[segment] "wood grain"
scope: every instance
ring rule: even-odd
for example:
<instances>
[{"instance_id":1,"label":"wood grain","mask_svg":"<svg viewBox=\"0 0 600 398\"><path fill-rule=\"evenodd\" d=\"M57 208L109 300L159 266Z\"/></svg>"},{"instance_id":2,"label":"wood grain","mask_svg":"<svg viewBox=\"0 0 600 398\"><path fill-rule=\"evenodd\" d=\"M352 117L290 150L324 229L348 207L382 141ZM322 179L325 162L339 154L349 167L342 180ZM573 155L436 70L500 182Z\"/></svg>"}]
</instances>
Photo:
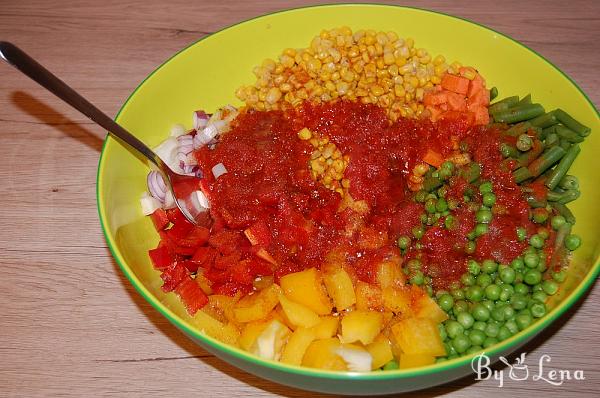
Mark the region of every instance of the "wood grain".
<instances>
[{"instance_id":1,"label":"wood grain","mask_svg":"<svg viewBox=\"0 0 600 398\"><path fill-rule=\"evenodd\" d=\"M95 198L96 167L103 139L102 130L2 63L0 67L0 199L0 270L0 396L183 396L192 395L210 397L251 396L321 397L275 384L237 370L202 350L166 321L137 294L122 275L108 251L99 226ZM139 1L1 1L0 6L0 38L20 45L108 113L114 115L128 95L147 74L176 51L203 36L236 22L279 9L317 3L313 1ZM597 71L600 58L600 8L597 1L453 1L414 1L412 5L457 15L494 28L530 46L569 74L597 105L600 101L600 76ZM584 369L586 381L568 381L558 388L542 381L507 382L501 390L494 379L475 383L471 377L418 393L423 396L538 396L596 396L600 387L599 290L596 286L582 302L525 348L531 364L543 354L550 354L553 369Z\"/></svg>"}]
</instances>

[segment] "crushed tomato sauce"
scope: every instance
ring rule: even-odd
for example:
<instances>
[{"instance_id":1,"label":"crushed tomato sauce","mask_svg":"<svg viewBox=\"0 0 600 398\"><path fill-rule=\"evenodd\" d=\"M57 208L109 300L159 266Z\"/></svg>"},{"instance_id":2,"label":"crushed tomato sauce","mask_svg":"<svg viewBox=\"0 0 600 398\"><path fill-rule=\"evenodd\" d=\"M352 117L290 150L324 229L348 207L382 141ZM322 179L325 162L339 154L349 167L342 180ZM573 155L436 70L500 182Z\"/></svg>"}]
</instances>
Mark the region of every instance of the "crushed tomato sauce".
<instances>
[{"instance_id":1,"label":"crushed tomato sauce","mask_svg":"<svg viewBox=\"0 0 600 398\"><path fill-rule=\"evenodd\" d=\"M203 189L212 203L211 214L214 220L209 239L203 242L189 261L209 280L215 294L249 293L256 277L273 275L276 281L283 275L313 267L319 268L328 261L343 261L352 277L370 283L376 282L378 264L385 260L419 258L436 288L446 287L465 272L468 258L492 258L506 264L518 256L527 245L517 240L516 227L521 225L531 232L535 228L528 217L528 205L502 159L499 149L500 132L493 127L472 127L472 120L458 112L434 123L427 120L401 119L392 124L382 109L376 106L343 101L318 105L305 104L296 110L263 112L247 111L241 113L213 149L203 147L194 153L206 179ZM411 247L402 257L395 240L402 235L412 236L412 228L419 224L425 206L416 202L407 185L408 174L430 148L446 158L455 149L457 142L465 143L473 160L482 166L482 178L492 181L497 200L488 234L478 238L476 252L469 256L464 249L468 234L475 226L475 210L463 203L451 213L457 220L456 227L449 230L437 224L426 228L418 249ZM344 197L312 179L307 166L314 148L308 142L300 140L297 134L304 127L329 138L350 161L344 175L350 182L349 194ZM451 177L447 196L461 201L466 191L475 188L459 177ZM211 172L212 167L223 162L228 172L215 179ZM251 245L245 231L250 231L255 242ZM482 202L478 191L472 200Z\"/></svg>"}]
</instances>

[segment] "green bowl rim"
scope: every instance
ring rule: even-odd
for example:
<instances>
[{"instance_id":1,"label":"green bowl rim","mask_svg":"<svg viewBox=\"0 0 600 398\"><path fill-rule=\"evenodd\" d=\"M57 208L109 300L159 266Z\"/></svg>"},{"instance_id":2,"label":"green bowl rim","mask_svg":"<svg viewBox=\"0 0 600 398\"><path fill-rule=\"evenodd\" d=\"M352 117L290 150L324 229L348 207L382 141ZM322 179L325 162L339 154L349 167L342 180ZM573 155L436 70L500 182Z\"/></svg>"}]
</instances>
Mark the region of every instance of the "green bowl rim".
<instances>
[{"instance_id":1,"label":"green bowl rim","mask_svg":"<svg viewBox=\"0 0 600 398\"><path fill-rule=\"evenodd\" d=\"M400 379L422 376L459 368L470 363L473 357L481 353L467 355L440 363L414 369L364 373L332 371L290 365L260 358L248 352L232 346L204 334L197 329L189 326L186 321L177 315L155 297L136 276L116 250L116 246L105 224L106 215L101 200L102 196L100 178L104 165L107 142L114 141L108 134L104 142L98 165L96 194L101 227L111 253L128 279L139 293L157 310L171 322L186 333L214 348L238 359L276 370L325 379L379 380ZM207 38L226 30L245 23L268 16L315 8L346 7L402 8L426 13L439 15L469 23L502 36L536 55L555 69L574 85L600 117L600 114L593 103L575 81L552 63L534 50L502 33L478 23L442 12L413 7L376 3L341 3L339 4L322 4L281 10L257 16L225 27L195 41L171 56L146 77L129 96L116 115L115 120L117 121L129 102L146 81L174 58ZM513 346L521 346L558 318L576 302L589 288L600 272L600 259L592 267L586 276L573 291L552 310L530 327L491 347L484 353L493 357Z\"/></svg>"}]
</instances>

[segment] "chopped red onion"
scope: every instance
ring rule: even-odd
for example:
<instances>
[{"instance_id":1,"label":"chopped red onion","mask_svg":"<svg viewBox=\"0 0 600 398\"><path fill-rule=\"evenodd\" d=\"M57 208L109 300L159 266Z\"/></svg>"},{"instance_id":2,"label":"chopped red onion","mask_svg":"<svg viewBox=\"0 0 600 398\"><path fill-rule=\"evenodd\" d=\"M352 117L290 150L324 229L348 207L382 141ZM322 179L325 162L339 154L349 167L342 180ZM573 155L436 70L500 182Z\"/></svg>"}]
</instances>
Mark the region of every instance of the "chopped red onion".
<instances>
[{"instance_id":1,"label":"chopped red onion","mask_svg":"<svg viewBox=\"0 0 600 398\"><path fill-rule=\"evenodd\" d=\"M209 119L209 115L204 112L205 111L199 110L194 112L193 113L193 125L196 130L200 130L204 128L206 126Z\"/></svg>"},{"instance_id":2,"label":"chopped red onion","mask_svg":"<svg viewBox=\"0 0 600 398\"><path fill-rule=\"evenodd\" d=\"M151 195L158 200L163 203L165 202L165 195L167 191L167 188L162 176L158 171L151 171L147 177L147 181L148 189Z\"/></svg>"},{"instance_id":3,"label":"chopped red onion","mask_svg":"<svg viewBox=\"0 0 600 398\"><path fill-rule=\"evenodd\" d=\"M199 148L209 143L219 132L217 128L214 123L211 123L202 130L197 133L194 138L194 148Z\"/></svg>"},{"instance_id":4,"label":"chopped red onion","mask_svg":"<svg viewBox=\"0 0 600 398\"><path fill-rule=\"evenodd\" d=\"M213 166L212 170L213 176L214 174L215 179L217 179L222 175L228 172L223 163L218 163L217 165Z\"/></svg>"}]
</instances>

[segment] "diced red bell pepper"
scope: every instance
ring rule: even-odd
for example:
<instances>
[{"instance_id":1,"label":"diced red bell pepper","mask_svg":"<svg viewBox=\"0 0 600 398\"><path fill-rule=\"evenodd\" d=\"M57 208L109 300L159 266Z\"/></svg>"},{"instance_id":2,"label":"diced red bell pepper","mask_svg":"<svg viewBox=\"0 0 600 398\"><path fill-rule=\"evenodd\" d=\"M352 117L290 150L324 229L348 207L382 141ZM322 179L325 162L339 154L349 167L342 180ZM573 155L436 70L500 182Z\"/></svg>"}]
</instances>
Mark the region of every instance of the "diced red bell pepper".
<instances>
[{"instance_id":1,"label":"diced red bell pepper","mask_svg":"<svg viewBox=\"0 0 600 398\"><path fill-rule=\"evenodd\" d=\"M253 278L258 276L262 276L273 275L273 269L272 265L268 262L264 260L257 258L251 258L253 259L244 260L245 264Z\"/></svg>"},{"instance_id":2,"label":"diced red bell pepper","mask_svg":"<svg viewBox=\"0 0 600 398\"><path fill-rule=\"evenodd\" d=\"M157 248L149 250L149 256L153 264L156 269L160 270L164 269L168 267L174 262L174 258L171 252L167 246L161 243Z\"/></svg>"},{"instance_id":3,"label":"diced red bell pepper","mask_svg":"<svg viewBox=\"0 0 600 398\"><path fill-rule=\"evenodd\" d=\"M223 254L229 254L233 252L238 250L243 244L246 239L237 231L226 229L220 231L211 235L208 242L210 246L214 247L218 251Z\"/></svg>"},{"instance_id":4,"label":"diced red bell pepper","mask_svg":"<svg viewBox=\"0 0 600 398\"><path fill-rule=\"evenodd\" d=\"M170 239L174 241L177 245L182 240L194 229L194 225L187 221L180 221L172 226L171 228L166 231Z\"/></svg>"},{"instance_id":5,"label":"diced red bell pepper","mask_svg":"<svg viewBox=\"0 0 600 398\"><path fill-rule=\"evenodd\" d=\"M231 274L231 280L234 282L245 285L252 284L254 278L252 276L249 268L245 260L234 265L230 270Z\"/></svg>"},{"instance_id":6,"label":"diced red bell pepper","mask_svg":"<svg viewBox=\"0 0 600 398\"><path fill-rule=\"evenodd\" d=\"M199 267L199 264L200 263L189 260L185 260L178 262L181 264L189 271L191 272L195 272L197 271Z\"/></svg>"},{"instance_id":7,"label":"diced red bell pepper","mask_svg":"<svg viewBox=\"0 0 600 398\"><path fill-rule=\"evenodd\" d=\"M214 266L219 269L228 269L236 265L239 261L241 256L241 252L234 252L227 255L219 255L215 257Z\"/></svg>"},{"instance_id":8,"label":"diced red bell pepper","mask_svg":"<svg viewBox=\"0 0 600 398\"><path fill-rule=\"evenodd\" d=\"M176 290L177 293L185 305L187 310L190 315L194 315L198 310L205 306L208 302L208 298L199 285L196 281L188 277L180 283Z\"/></svg>"},{"instance_id":9,"label":"diced red bell pepper","mask_svg":"<svg viewBox=\"0 0 600 398\"><path fill-rule=\"evenodd\" d=\"M215 284L222 284L230 280L230 272L227 270L221 270L215 267L210 267L212 268L205 269L203 273L204 277Z\"/></svg>"},{"instance_id":10,"label":"diced red bell pepper","mask_svg":"<svg viewBox=\"0 0 600 398\"><path fill-rule=\"evenodd\" d=\"M271 242L272 238L271 232L268 226L264 220L259 220L251 226L244 231L244 233L252 245L257 245L262 247L267 248Z\"/></svg>"},{"instance_id":11,"label":"diced red bell pepper","mask_svg":"<svg viewBox=\"0 0 600 398\"><path fill-rule=\"evenodd\" d=\"M162 272L161 277L163 280L162 290L166 292L173 291L188 275L188 271L185 266L178 262L177 262L166 268Z\"/></svg>"},{"instance_id":12,"label":"diced red bell pepper","mask_svg":"<svg viewBox=\"0 0 600 398\"><path fill-rule=\"evenodd\" d=\"M166 213L168 218L171 223L176 224L180 223L181 221L186 222L187 220L183 214L181 212L178 207L175 207L170 209L166 210Z\"/></svg>"},{"instance_id":13,"label":"diced red bell pepper","mask_svg":"<svg viewBox=\"0 0 600 398\"><path fill-rule=\"evenodd\" d=\"M244 295L252 291L252 284L246 285L241 285L237 283L233 282L228 282L221 284L213 285L212 288L214 294L224 295L231 296L235 296L238 292Z\"/></svg>"},{"instance_id":14,"label":"diced red bell pepper","mask_svg":"<svg viewBox=\"0 0 600 398\"><path fill-rule=\"evenodd\" d=\"M211 257L213 261L216 254L216 250L211 247L198 247L191 260L198 263L202 267L206 268L205 263L212 262Z\"/></svg>"},{"instance_id":15,"label":"diced red bell pepper","mask_svg":"<svg viewBox=\"0 0 600 398\"><path fill-rule=\"evenodd\" d=\"M187 247L191 247L195 248L203 245L208 241L210 233L208 229L204 227L198 226L194 226L188 234L183 238L176 240L176 243L181 246Z\"/></svg>"},{"instance_id":16,"label":"diced red bell pepper","mask_svg":"<svg viewBox=\"0 0 600 398\"><path fill-rule=\"evenodd\" d=\"M157 231L161 231L168 227L170 223L170 221L165 210L161 208L160 208L156 210L151 214L151 218L155 227Z\"/></svg>"}]
</instances>

